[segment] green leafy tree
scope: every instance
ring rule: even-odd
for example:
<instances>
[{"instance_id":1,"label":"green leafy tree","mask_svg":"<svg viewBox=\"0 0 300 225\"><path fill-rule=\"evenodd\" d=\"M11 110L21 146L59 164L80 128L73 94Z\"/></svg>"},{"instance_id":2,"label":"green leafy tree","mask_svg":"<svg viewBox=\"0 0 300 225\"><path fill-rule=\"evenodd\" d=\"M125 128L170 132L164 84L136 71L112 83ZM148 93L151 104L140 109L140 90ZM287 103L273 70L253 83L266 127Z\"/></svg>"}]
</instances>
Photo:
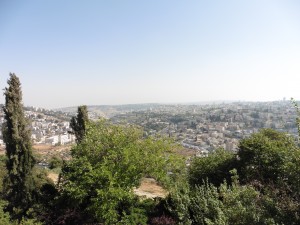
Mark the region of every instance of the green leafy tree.
<instances>
[{"instance_id":1,"label":"green leafy tree","mask_svg":"<svg viewBox=\"0 0 300 225\"><path fill-rule=\"evenodd\" d=\"M58 168L62 167L63 163L63 160L58 156L53 156L50 160L49 164L49 168L52 169Z\"/></svg>"},{"instance_id":2,"label":"green leafy tree","mask_svg":"<svg viewBox=\"0 0 300 225\"><path fill-rule=\"evenodd\" d=\"M32 153L31 136L29 127L23 111L22 97L21 84L18 77L14 74L10 74L10 78L8 81L8 87L6 88L4 93L5 97L5 104L3 108L6 122L3 127L3 138L6 145L6 149L7 161L6 165L8 174L4 181L4 189L5 197L8 202L7 210L12 214L13 218L20 219L23 215L24 217L33 203L33 198L32 193L35 188L32 173L32 169L34 165L35 161Z\"/></svg>"},{"instance_id":3,"label":"green leafy tree","mask_svg":"<svg viewBox=\"0 0 300 225\"><path fill-rule=\"evenodd\" d=\"M70 133L73 133L75 135L77 144L78 143L80 143L84 137L86 131L86 127L89 120L88 117L88 113L87 106L85 105L78 107L77 115L76 117L74 116L71 118L70 125L73 131Z\"/></svg>"},{"instance_id":4,"label":"green leafy tree","mask_svg":"<svg viewBox=\"0 0 300 225\"><path fill-rule=\"evenodd\" d=\"M274 183L278 184L286 179L288 175L286 172L286 167L292 159L296 152L299 152L299 150L295 143L295 141L290 137L287 134L270 129L263 129L258 133L254 134L250 137L244 139L240 141L238 155L239 159L239 174L243 182L250 182L255 180L259 181L263 183Z\"/></svg>"},{"instance_id":5,"label":"green leafy tree","mask_svg":"<svg viewBox=\"0 0 300 225\"><path fill-rule=\"evenodd\" d=\"M236 156L233 152L227 151L223 149L218 149L214 152L209 154L208 157L198 157L193 159L190 167L188 173L189 182L191 186L200 185L204 183L208 178L208 182L218 186L226 179L229 183L231 175L229 171L233 169L237 166L237 161Z\"/></svg>"},{"instance_id":6,"label":"green leafy tree","mask_svg":"<svg viewBox=\"0 0 300 225\"><path fill-rule=\"evenodd\" d=\"M263 129L258 133L254 134L250 137L242 140L239 145L239 150L238 154L240 159L238 169L240 177L241 183L254 185L265 196L272 199L272 204L268 205L269 212L274 218L276 222L287 224L300 224L300 217L299 219L300 212L299 208L300 196L299 186L300 176L300 151L293 138L284 133L268 129Z\"/></svg>"},{"instance_id":7,"label":"green leafy tree","mask_svg":"<svg viewBox=\"0 0 300 225\"><path fill-rule=\"evenodd\" d=\"M76 146L72 150L73 159L62 169L62 176L61 187L63 191L63 196L74 209L78 209L93 218L97 222L101 222L105 224L146 224L147 219L145 209L141 206L141 202L133 192L133 188L138 186L142 177L147 176L153 177L166 184L171 178L166 173L175 173L180 171L179 167L184 164L179 160L177 161L172 156L171 143L165 140L143 139L143 132L132 126L127 126L113 125L105 121L100 121L88 125L84 139Z\"/></svg>"}]
</instances>

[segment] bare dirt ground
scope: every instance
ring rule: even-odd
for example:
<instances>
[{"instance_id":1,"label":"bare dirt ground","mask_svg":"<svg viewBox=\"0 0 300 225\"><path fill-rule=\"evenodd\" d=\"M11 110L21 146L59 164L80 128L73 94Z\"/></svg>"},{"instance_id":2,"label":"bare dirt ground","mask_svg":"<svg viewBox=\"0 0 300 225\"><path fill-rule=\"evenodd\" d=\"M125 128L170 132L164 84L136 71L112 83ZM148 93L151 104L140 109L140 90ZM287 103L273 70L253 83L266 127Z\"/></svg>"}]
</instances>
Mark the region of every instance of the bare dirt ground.
<instances>
[{"instance_id":1,"label":"bare dirt ground","mask_svg":"<svg viewBox=\"0 0 300 225\"><path fill-rule=\"evenodd\" d=\"M71 146L69 145L59 146L55 146L43 144L41 145L33 145L33 152L36 152L42 155L52 154L56 152L60 153L61 152L69 151L71 148ZM0 147L0 155L4 155L5 153L5 147L1 146Z\"/></svg>"},{"instance_id":2,"label":"bare dirt ground","mask_svg":"<svg viewBox=\"0 0 300 225\"><path fill-rule=\"evenodd\" d=\"M51 172L48 172L48 173L47 177L53 181L55 185L56 183L57 185L59 174Z\"/></svg>"},{"instance_id":3,"label":"bare dirt ground","mask_svg":"<svg viewBox=\"0 0 300 225\"><path fill-rule=\"evenodd\" d=\"M48 160L55 155L60 157L64 160L69 160L70 158L70 150L72 146L71 145L67 145L57 146L48 145L42 144L44 145L33 145L33 152L37 153L39 155L46 161Z\"/></svg>"},{"instance_id":4,"label":"bare dirt ground","mask_svg":"<svg viewBox=\"0 0 300 225\"><path fill-rule=\"evenodd\" d=\"M177 148L175 151L177 154L185 157L190 157L195 155L196 153L196 151L191 149L183 148Z\"/></svg>"},{"instance_id":5,"label":"bare dirt ground","mask_svg":"<svg viewBox=\"0 0 300 225\"><path fill-rule=\"evenodd\" d=\"M48 153L50 151L55 151L60 152L64 150L69 150L71 149L71 145L65 145L57 146L42 144L38 144L40 145L33 145L33 150L34 150L42 154Z\"/></svg>"},{"instance_id":6,"label":"bare dirt ground","mask_svg":"<svg viewBox=\"0 0 300 225\"><path fill-rule=\"evenodd\" d=\"M4 155L5 153L5 148L2 146L0 146L0 155Z\"/></svg>"},{"instance_id":7,"label":"bare dirt ground","mask_svg":"<svg viewBox=\"0 0 300 225\"><path fill-rule=\"evenodd\" d=\"M153 178L143 178L140 186L139 187L134 189L134 193L139 196L147 198L152 198L159 197L163 198L166 197L167 193L167 191L162 188Z\"/></svg>"},{"instance_id":8,"label":"bare dirt ground","mask_svg":"<svg viewBox=\"0 0 300 225\"><path fill-rule=\"evenodd\" d=\"M55 146L43 144L38 144L40 145L33 145L33 149L37 151L45 151L55 149Z\"/></svg>"}]
</instances>

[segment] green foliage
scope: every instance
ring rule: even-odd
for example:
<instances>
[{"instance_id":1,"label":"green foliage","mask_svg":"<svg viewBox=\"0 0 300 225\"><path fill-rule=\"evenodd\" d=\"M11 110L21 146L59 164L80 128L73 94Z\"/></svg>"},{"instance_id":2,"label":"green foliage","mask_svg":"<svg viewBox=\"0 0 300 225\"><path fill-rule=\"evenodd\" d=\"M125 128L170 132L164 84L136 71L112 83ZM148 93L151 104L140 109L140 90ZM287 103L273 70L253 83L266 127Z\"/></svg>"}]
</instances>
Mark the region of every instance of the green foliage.
<instances>
[{"instance_id":1,"label":"green foliage","mask_svg":"<svg viewBox=\"0 0 300 225\"><path fill-rule=\"evenodd\" d=\"M176 185L172 190L168 196L166 200L166 207L168 211L173 218L175 218L178 223L178 224L189 225L193 222L192 221L190 217L190 206L191 202L190 195L190 190L188 185L184 185L184 183L183 182L180 186Z\"/></svg>"},{"instance_id":2,"label":"green foliage","mask_svg":"<svg viewBox=\"0 0 300 225\"><path fill-rule=\"evenodd\" d=\"M89 121L88 116L87 106L85 105L78 107L77 115L76 117L72 117L70 123L70 127L71 127L73 131L72 133L75 134L77 144L78 143L80 143L84 137L86 128L88 121Z\"/></svg>"},{"instance_id":3,"label":"green foliage","mask_svg":"<svg viewBox=\"0 0 300 225\"><path fill-rule=\"evenodd\" d=\"M103 222L106 224L132 224L133 221L138 221L142 224L146 221L145 212L139 208L139 199L133 194L133 187L137 187L142 177L147 176L153 177L164 183L168 183L171 179L167 175L168 171L176 174L180 169L180 165L184 164L172 156L171 143L166 140L155 140L151 138L142 139L142 131L132 126L123 126L113 125L103 120L95 123L89 123L86 130L85 137L79 144L72 149L72 153L73 159L65 165L62 171L62 182L61 187L65 196L68 200L71 206L77 207L81 207L85 213L91 215L99 222Z\"/></svg>"},{"instance_id":4,"label":"green foliage","mask_svg":"<svg viewBox=\"0 0 300 225\"><path fill-rule=\"evenodd\" d=\"M221 149L217 149L216 151L208 155L208 157L200 157L194 158L189 168L188 174L189 182L191 186L203 184L205 180L215 185L220 185L225 178L230 183L230 175L229 171L236 167L237 163L236 155L232 152Z\"/></svg>"},{"instance_id":5,"label":"green foliage","mask_svg":"<svg viewBox=\"0 0 300 225\"><path fill-rule=\"evenodd\" d=\"M271 199L263 196L251 185L239 185L238 177L234 169L231 183L233 184L229 186L225 180L219 187L217 187L206 181L202 185L198 185L188 191L179 190L179 192L171 193L168 200L169 204L169 210L177 220L178 224L213 225L240 225L257 224L261 225L268 224L276 224L274 220L268 211L268 206L273 203Z\"/></svg>"},{"instance_id":6,"label":"green foliage","mask_svg":"<svg viewBox=\"0 0 300 225\"><path fill-rule=\"evenodd\" d=\"M258 133L254 134L250 137L240 141L238 155L240 159L239 163L240 165L239 173L243 181L248 182L255 180L265 183L276 182L276 183L281 182L286 179L288 174L286 173L287 167L294 155L299 151L293 139L289 137L284 133L282 133L269 129L263 129Z\"/></svg>"},{"instance_id":7,"label":"green foliage","mask_svg":"<svg viewBox=\"0 0 300 225\"><path fill-rule=\"evenodd\" d=\"M50 159L49 164L49 168L52 169L61 168L63 165L63 161L60 157L56 156L54 156Z\"/></svg>"},{"instance_id":8,"label":"green foliage","mask_svg":"<svg viewBox=\"0 0 300 225\"><path fill-rule=\"evenodd\" d=\"M210 225L215 224L223 225L227 224L226 222L227 218L222 209L224 208L222 201L219 200L219 194L217 188L211 184L206 183L200 186L196 186L195 190L191 192L190 197L191 204L189 208L191 214L191 218L193 222L192 224L206 224Z\"/></svg>"},{"instance_id":9,"label":"green foliage","mask_svg":"<svg viewBox=\"0 0 300 225\"><path fill-rule=\"evenodd\" d=\"M34 219L27 219L23 218L19 220L21 221L11 220L9 213L5 212L4 210L7 206L8 203L6 201L0 200L0 224L3 225L41 225L41 223L40 223Z\"/></svg>"},{"instance_id":10,"label":"green foliage","mask_svg":"<svg viewBox=\"0 0 300 225\"><path fill-rule=\"evenodd\" d=\"M244 139L240 142L238 155L240 159L238 169L242 184L251 184L258 190L259 190L264 199L268 199L267 203L265 207L276 223L293 224L299 224L300 222L299 216L300 212L299 208L300 194L299 190L300 170L300 151L293 139L286 134L269 129L264 129L248 138Z\"/></svg>"},{"instance_id":11,"label":"green foliage","mask_svg":"<svg viewBox=\"0 0 300 225\"><path fill-rule=\"evenodd\" d=\"M54 199L57 195L57 191L53 182L53 181L48 178L46 170L39 167L34 167L32 171L33 181L35 188L32 193L32 196L34 200L31 206L32 207L27 210L26 217L23 217L24 223L27 224L36 224L38 220L39 221L45 221L45 217L47 217L50 212L50 208L52 207L52 203L54 202Z\"/></svg>"},{"instance_id":12,"label":"green foliage","mask_svg":"<svg viewBox=\"0 0 300 225\"><path fill-rule=\"evenodd\" d=\"M222 210L227 218L227 224L275 224L275 222L269 214L266 206L267 206L269 199L261 195L262 194L253 187L254 186L248 185L240 185L238 179L237 175L236 170L233 170L232 185L228 186L225 181L220 187L219 190L219 194L222 201L223 206Z\"/></svg>"},{"instance_id":13,"label":"green foliage","mask_svg":"<svg viewBox=\"0 0 300 225\"><path fill-rule=\"evenodd\" d=\"M5 155L1 155L0 158L0 192L3 197L3 181L4 179L7 175L6 163L7 159Z\"/></svg>"},{"instance_id":14,"label":"green foliage","mask_svg":"<svg viewBox=\"0 0 300 225\"><path fill-rule=\"evenodd\" d=\"M8 173L7 177L4 180L4 189L5 197L8 201L7 209L14 217L19 219L23 216L25 216L27 212L32 205L33 201L32 191L35 189L32 175L32 171L35 161L32 154L31 137L27 122L24 115L22 100L21 84L18 77L14 74L10 74L10 78L7 83L8 83L9 87L5 89L4 96L5 94L5 105L3 108L6 122L3 127L3 136L6 147L7 162L6 165Z\"/></svg>"},{"instance_id":15,"label":"green foliage","mask_svg":"<svg viewBox=\"0 0 300 225\"><path fill-rule=\"evenodd\" d=\"M0 200L0 224L3 225L9 225L11 224L10 220L10 216L9 213L5 212L4 213L4 209L7 205L7 202L6 202L2 200Z\"/></svg>"},{"instance_id":16,"label":"green foliage","mask_svg":"<svg viewBox=\"0 0 300 225\"><path fill-rule=\"evenodd\" d=\"M189 178L190 190L189 195L185 194L179 199L187 202L182 208L181 204L177 204L177 210L185 215L190 212L189 217L193 224L300 224L300 204L300 187L299 183L300 177L300 151L294 140L286 134L269 129L264 129L259 132L251 136L240 141L239 148L237 155L220 150L212 154L205 158L198 158L194 159L189 170ZM241 184L239 184L236 172L230 181L228 178L229 172L232 168L236 168L240 177ZM176 200L176 194L171 197ZM220 182L223 178L224 182Z\"/></svg>"}]
</instances>

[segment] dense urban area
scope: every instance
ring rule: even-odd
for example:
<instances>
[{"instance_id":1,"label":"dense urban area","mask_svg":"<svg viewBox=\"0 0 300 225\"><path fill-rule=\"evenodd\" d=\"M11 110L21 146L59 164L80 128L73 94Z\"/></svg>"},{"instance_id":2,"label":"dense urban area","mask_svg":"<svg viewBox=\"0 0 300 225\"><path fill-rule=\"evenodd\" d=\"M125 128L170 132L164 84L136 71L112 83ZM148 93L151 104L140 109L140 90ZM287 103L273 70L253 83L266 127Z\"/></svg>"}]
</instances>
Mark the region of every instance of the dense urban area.
<instances>
[{"instance_id":1,"label":"dense urban area","mask_svg":"<svg viewBox=\"0 0 300 225\"><path fill-rule=\"evenodd\" d=\"M111 120L116 123L129 123L136 124L143 127L146 135L165 135L173 138L180 143L186 148L196 150L197 154L207 154L208 152L220 147L230 151L236 151L239 140L249 136L262 128L269 128L288 133L293 136L297 137L296 114L291 102L287 101L279 101L275 102L243 102L223 104L195 105L162 105L152 106L146 110L127 112L113 116Z\"/></svg>"},{"instance_id":2,"label":"dense urban area","mask_svg":"<svg viewBox=\"0 0 300 225\"><path fill-rule=\"evenodd\" d=\"M290 101L283 100L272 102L242 102L198 105L170 104L148 104L134 105L112 106L88 106L90 119L96 120L102 117L109 119L114 123L121 124L127 123L136 125L142 127L146 136L151 135L162 135L172 138L186 148L193 150L198 155L203 155L218 148L223 148L229 151L236 151L239 140L249 136L253 133L257 132L262 128L270 128L287 133L297 138L296 112ZM70 134L70 119L76 112L76 107L59 109L58 111L42 109L35 107L25 107L25 114L30 120L32 135L32 139L35 144L64 145L76 142L75 141L74 135ZM1 126L4 120L3 111L0 116ZM0 142L3 146L2 134Z\"/></svg>"}]
</instances>

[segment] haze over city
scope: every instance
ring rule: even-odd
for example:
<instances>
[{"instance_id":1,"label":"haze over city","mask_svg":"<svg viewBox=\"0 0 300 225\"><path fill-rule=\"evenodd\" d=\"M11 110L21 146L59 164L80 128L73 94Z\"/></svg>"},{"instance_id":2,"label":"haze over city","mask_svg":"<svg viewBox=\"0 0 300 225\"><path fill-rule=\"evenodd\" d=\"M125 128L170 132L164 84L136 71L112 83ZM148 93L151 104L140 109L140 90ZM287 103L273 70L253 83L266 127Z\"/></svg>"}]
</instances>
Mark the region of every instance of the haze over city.
<instances>
[{"instance_id":1,"label":"haze over city","mask_svg":"<svg viewBox=\"0 0 300 225\"><path fill-rule=\"evenodd\" d=\"M293 97L300 100L299 82L300 78L300 2L290 0L280 1L274 0L258 1L155 1L60 1L56 0L36 1L0 1L0 88L4 88L10 72L14 73L21 79L24 104L48 108L55 108L85 104L90 105L115 104L193 102L224 100L259 101L270 101ZM5 102L1 93L0 103Z\"/></svg>"}]
</instances>

